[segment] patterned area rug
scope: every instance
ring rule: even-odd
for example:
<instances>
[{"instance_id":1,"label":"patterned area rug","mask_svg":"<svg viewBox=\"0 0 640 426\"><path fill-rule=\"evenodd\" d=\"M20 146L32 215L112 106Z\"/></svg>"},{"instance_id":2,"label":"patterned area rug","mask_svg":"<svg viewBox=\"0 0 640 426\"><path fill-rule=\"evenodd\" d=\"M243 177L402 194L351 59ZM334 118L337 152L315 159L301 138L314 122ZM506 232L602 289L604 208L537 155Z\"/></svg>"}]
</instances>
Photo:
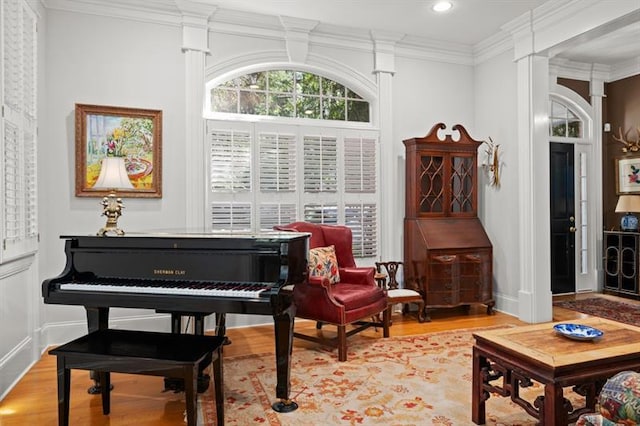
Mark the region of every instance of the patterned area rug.
<instances>
[{"instance_id":1,"label":"patterned area rug","mask_svg":"<svg viewBox=\"0 0 640 426\"><path fill-rule=\"evenodd\" d=\"M291 375L292 399L300 405L293 413L279 414L271 409L275 391L275 363L273 354L254 355L224 358L225 400L225 425L232 425L359 425L471 425L472 333L480 328L415 336L393 337L349 346L348 362L337 362L336 351L294 349ZM535 425L536 421L508 399L493 395L486 403L487 425ZM205 425L215 425L215 412L212 394L207 394L201 412ZM536 384L520 392L532 402L542 391L542 386ZM574 401L582 398L565 388L565 394Z\"/></svg>"},{"instance_id":2,"label":"patterned area rug","mask_svg":"<svg viewBox=\"0 0 640 426\"><path fill-rule=\"evenodd\" d=\"M603 298L589 298L587 299L562 301L554 302L554 306L560 307L599 317L621 322L632 325L640 326L640 305L635 305L628 303L619 302Z\"/></svg>"}]
</instances>

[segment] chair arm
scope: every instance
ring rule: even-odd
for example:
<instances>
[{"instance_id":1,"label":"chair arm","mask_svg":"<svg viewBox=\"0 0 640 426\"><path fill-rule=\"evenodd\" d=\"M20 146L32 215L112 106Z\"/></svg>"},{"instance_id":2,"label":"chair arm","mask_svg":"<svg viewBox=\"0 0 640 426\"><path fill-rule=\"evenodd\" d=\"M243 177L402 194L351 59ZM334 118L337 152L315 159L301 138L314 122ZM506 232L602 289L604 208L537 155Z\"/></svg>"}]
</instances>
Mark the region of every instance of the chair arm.
<instances>
[{"instance_id":1,"label":"chair arm","mask_svg":"<svg viewBox=\"0 0 640 426\"><path fill-rule=\"evenodd\" d=\"M332 295L332 285L327 278L317 277L309 277L308 282L296 284L293 291L293 300L297 307L297 315L310 319L321 320L328 315L336 315L340 316L344 315L344 305L336 300Z\"/></svg>"},{"instance_id":2,"label":"chair arm","mask_svg":"<svg viewBox=\"0 0 640 426\"><path fill-rule=\"evenodd\" d=\"M354 284L372 285L376 285L376 282L374 278L375 272L375 267L348 267L346 268L339 268L340 280L342 282Z\"/></svg>"}]
</instances>

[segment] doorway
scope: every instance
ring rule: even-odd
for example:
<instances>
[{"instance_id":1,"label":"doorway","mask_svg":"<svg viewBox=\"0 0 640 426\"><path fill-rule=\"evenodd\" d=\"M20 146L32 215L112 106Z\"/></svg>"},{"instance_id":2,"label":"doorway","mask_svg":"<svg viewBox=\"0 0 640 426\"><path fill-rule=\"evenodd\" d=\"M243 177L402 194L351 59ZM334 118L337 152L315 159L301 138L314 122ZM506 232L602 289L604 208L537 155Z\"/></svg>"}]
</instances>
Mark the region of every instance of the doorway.
<instances>
[{"instance_id":1,"label":"doorway","mask_svg":"<svg viewBox=\"0 0 640 426\"><path fill-rule=\"evenodd\" d=\"M576 226L575 215L575 183L574 144L550 142L550 214L551 246L550 250L551 262L551 289L553 294L576 293L576 270L575 239Z\"/></svg>"}]
</instances>

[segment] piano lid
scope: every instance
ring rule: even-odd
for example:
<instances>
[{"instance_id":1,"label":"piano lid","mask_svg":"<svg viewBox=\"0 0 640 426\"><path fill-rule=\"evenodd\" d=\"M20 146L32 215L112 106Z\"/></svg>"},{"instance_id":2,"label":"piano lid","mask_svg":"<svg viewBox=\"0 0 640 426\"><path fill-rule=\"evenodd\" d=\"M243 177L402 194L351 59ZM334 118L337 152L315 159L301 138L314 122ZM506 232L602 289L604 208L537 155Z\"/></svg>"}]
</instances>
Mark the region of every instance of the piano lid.
<instances>
[{"instance_id":1,"label":"piano lid","mask_svg":"<svg viewBox=\"0 0 640 426\"><path fill-rule=\"evenodd\" d=\"M310 233L300 232L276 231L265 231L257 233L249 232L232 232L218 233L210 232L200 229L179 229L161 229L133 232L127 232L122 236L111 236L113 235L97 236L100 238L120 238L124 237L139 238L158 238L213 239L228 239L269 240L287 241L296 239L305 236L310 236ZM86 234L82 235L76 234L65 234L60 236L61 239L68 239L82 237L98 237L94 234Z\"/></svg>"}]
</instances>

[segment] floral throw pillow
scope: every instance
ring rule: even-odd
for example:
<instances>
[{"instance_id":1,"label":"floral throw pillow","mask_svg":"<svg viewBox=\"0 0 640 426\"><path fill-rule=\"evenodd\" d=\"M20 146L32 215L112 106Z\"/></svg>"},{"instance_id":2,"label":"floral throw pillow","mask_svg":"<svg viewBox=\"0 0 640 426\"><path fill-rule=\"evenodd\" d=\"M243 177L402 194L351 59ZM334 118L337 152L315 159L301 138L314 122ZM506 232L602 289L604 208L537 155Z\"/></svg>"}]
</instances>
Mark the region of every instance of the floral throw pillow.
<instances>
[{"instance_id":1,"label":"floral throw pillow","mask_svg":"<svg viewBox=\"0 0 640 426\"><path fill-rule=\"evenodd\" d=\"M327 277L330 283L334 284L340 281L340 279L335 251L335 247L333 245L326 247L318 247L309 250L309 268L310 276Z\"/></svg>"}]
</instances>

